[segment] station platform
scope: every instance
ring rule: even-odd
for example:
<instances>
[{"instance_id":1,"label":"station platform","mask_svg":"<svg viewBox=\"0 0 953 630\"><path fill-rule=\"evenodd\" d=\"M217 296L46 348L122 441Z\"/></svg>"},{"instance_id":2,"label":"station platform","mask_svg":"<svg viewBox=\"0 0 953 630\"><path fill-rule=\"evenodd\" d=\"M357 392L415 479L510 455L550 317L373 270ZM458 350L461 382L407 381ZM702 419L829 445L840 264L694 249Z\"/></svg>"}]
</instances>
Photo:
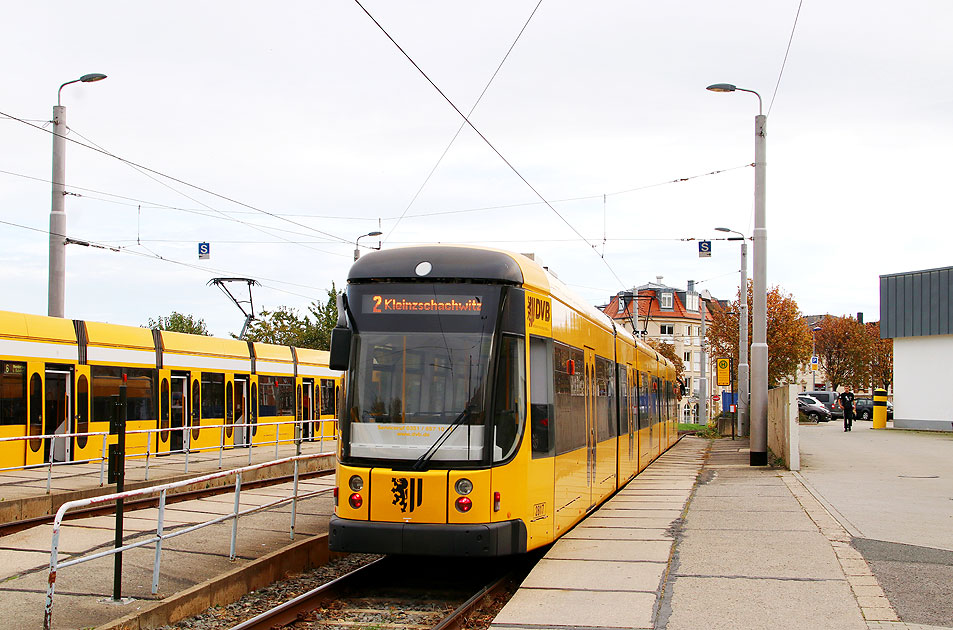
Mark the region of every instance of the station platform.
<instances>
[{"instance_id":1,"label":"station platform","mask_svg":"<svg viewBox=\"0 0 953 630\"><path fill-rule=\"evenodd\" d=\"M47 466L0 472L0 525L22 521L55 514L60 506L69 501L114 493L116 485L107 483L98 463L56 464L51 471ZM216 450L189 453L187 462L185 453L174 453L150 457L147 465L144 457L126 459L125 491L188 479L220 470L228 470L296 455L296 444L261 444L250 449L245 447ZM334 469L333 454L337 444L334 440L301 442L301 454L328 453L328 457L313 462L302 473ZM264 470L250 477L248 481L290 474L290 467L278 468Z\"/></svg>"},{"instance_id":2,"label":"station platform","mask_svg":"<svg viewBox=\"0 0 953 630\"><path fill-rule=\"evenodd\" d=\"M851 536L812 493L796 472L750 466L747 440L684 438L590 517L554 544L491 624L491 630L576 629L705 629L924 630L931 627L901 623L861 553L851 546Z\"/></svg>"},{"instance_id":3,"label":"station platform","mask_svg":"<svg viewBox=\"0 0 953 630\"><path fill-rule=\"evenodd\" d=\"M289 572L321 562L318 556L328 554L323 539L333 507L333 474L299 480L299 494L313 493L313 497L300 501L295 508L294 540L291 536L291 505L285 505L239 518L234 561L230 559L232 520L216 524L168 540L163 543L158 593L150 593L156 546L151 545L123 552L121 602L112 601L114 556L107 556L58 570L52 612L53 628L133 628L161 626L164 619L197 613L224 599L229 602L246 591L261 587ZM0 537L0 618L4 627L26 630L43 629L51 550L52 524L41 524ZM9 484L0 491L6 496L15 491L20 495L3 501L29 503L31 498L45 497L48 504L57 506L81 493L103 494L112 492L115 486L98 487L99 470L84 472L84 465L75 465L76 474L69 476L70 466L53 469L57 479L51 495L45 495L46 477L31 480L30 471L20 473L25 482L20 488ZM59 540L59 560L64 561L110 549L114 546L115 520L114 516L95 516L64 521ZM165 532L175 531L230 513L234 508L234 493L226 493L169 504L164 510ZM190 455L189 473L184 473L180 454L150 463L150 480L144 480L144 470L133 469L133 485L153 485L219 471L218 454ZM126 512L124 516L124 544L156 535L158 509L153 507ZM253 508L292 494L291 481L241 491L240 510ZM248 450L223 454L223 471L248 465ZM274 460L274 446L252 450L252 463ZM334 468L333 450L327 443L322 446L328 456L316 458L312 466ZM278 466L261 470L262 477L288 474ZM302 454L321 452L322 444L303 443ZM279 458L295 455L295 445L279 446ZM233 591L216 594L215 589Z\"/></svg>"}]
</instances>

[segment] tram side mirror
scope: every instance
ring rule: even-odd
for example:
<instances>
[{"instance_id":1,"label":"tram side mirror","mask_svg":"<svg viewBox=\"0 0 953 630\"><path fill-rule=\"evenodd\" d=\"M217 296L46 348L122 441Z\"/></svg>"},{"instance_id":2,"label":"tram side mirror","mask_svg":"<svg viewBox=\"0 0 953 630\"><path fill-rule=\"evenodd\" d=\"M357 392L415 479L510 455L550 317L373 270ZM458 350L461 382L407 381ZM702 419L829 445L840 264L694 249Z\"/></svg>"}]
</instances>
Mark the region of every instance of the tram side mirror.
<instances>
[{"instance_id":1,"label":"tram side mirror","mask_svg":"<svg viewBox=\"0 0 953 630\"><path fill-rule=\"evenodd\" d=\"M352 331L347 325L346 308L346 299L342 290L336 297L336 301L338 317L337 324L331 331L329 369L343 371L347 369L349 360Z\"/></svg>"},{"instance_id":2,"label":"tram side mirror","mask_svg":"<svg viewBox=\"0 0 953 630\"><path fill-rule=\"evenodd\" d=\"M351 329L344 327L335 327L331 332L329 366L330 369L343 371L347 370L349 359L352 334Z\"/></svg>"}]
</instances>

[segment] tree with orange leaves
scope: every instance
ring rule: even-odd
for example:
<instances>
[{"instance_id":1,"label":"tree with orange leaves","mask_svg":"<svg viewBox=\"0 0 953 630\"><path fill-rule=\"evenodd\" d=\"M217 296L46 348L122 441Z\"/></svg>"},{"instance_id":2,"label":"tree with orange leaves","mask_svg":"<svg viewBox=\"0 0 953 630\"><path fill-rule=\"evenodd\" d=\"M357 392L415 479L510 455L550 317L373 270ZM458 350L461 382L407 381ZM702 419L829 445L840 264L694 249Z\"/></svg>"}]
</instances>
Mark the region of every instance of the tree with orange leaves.
<instances>
[{"instance_id":1,"label":"tree with orange leaves","mask_svg":"<svg viewBox=\"0 0 953 630\"><path fill-rule=\"evenodd\" d=\"M793 381L799 366L809 360L811 352L811 334L792 295L783 293L776 285L767 293L767 339L769 359L768 374L769 387ZM711 308L712 322L707 331L706 338L712 356L729 357L738 365L739 355L738 342L739 338L740 297L729 304L727 309ZM749 282L747 290L749 321L749 348L751 343L753 326L751 318L753 303L753 284Z\"/></svg>"},{"instance_id":2,"label":"tree with orange leaves","mask_svg":"<svg viewBox=\"0 0 953 630\"><path fill-rule=\"evenodd\" d=\"M869 382L873 341L865 326L851 317L826 316L817 324L820 329L816 333L816 351L820 362L828 378L832 391L841 385L848 385L856 389L865 389Z\"/></svg>"},{"instance_id":3,"label":"tree with orange leaves","mask_svg":"<svg viewBox=\"0 0 953 630\"><path fill-rule=\"evenodd\" d=\"M869 362L870 368L870 381L874 387L881 387L887 391L892 386L893 376L893 339L881 339L879 321L865 324L866 331L870 337L871 353Z\"/></svg>"},{"instance_id":4,"label":"tree with orange leaves","mask_svg":"<svg viewBox=\"0 0 953 630\"><path fill-rule=\"evenodd\" d=\"M648 338L646 342L663 356L668 359L674 364L676 375L676 380L682 382L684 370L684 363L682 359L678 354L673 344L666 341L652 338ZM680 389L677 394L677 398L681 398Z\"/></svg>"}]
</instances>

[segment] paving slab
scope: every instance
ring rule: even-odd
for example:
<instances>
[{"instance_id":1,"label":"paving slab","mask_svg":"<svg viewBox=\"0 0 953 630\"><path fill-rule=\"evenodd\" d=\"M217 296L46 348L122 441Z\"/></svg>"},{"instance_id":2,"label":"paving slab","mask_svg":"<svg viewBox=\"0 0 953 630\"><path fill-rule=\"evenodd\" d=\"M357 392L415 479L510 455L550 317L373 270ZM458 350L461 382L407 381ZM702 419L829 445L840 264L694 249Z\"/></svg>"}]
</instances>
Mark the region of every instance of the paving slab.
<instances>
[{"instance_id":1,"label":"paving slab","mask_svg":"<svg viewBox=\"0 0 953 630\"><path fill-rule=\"evenodd\" d=\"M666 624L662 626L667 630L723 630L754 629L867 630L867 625L845 582L837 580L827 581L751 579L721 579L682 577L675 581Z\"/></svg>"},{"instance_id":2,"label":"paving slab","mask_svg":"<svg viewBox=\"0 0 953 630\"><path fill-rule=\"evenodd\" d=\"M672 535L668 529L613 527L605 527L591 526L586 522L582 525L578 526L564 536L564 539L620 540L656 540L671 539Z\"/></svg>"},{"instance_id":3,"label":"paving slab","mask_svg":"<svg viewBox=\"0 0 953 630\"><path fill-rule=\"evenodd\" d=\"M523 582L522 587L531 588L566 589L596 591L629 591L655 593L659 586L661 578L666 568L666 563L640 562L642 563L604 561L591 560L583 563L552 558L545 558L538 563L529 577Z\"/></svg>"},{"instance_id":4,"label":"paving slab","mask_svg":"<svg viewBox=\"0 0 953 630\"><path fill-rule=\"evenodd\" d=\"M731 512L707 510L692 511L690 508L685 520L686 529L735 531L742 530L779 531L803 531L808 532L817 531L817 527L810 519L802 518L795 513L783 512L779 513L760 511Z\"/></svg>"},{"instance_id":5,"label":"paving slab","mask_svg":"<svg viewBox=\"0 0 953 630\"><path fill-rule=\"evenodd\" d=\"M559 629L564 628L616 628L653 629L652 610L656 597L654 593L623 591L562 590L554 589L520 588L492 623L491 627L500 630L508 628L534 629L539 628Z\"/></svg>"},{"instance_id":6,"label":"paving slab","mask_svg":"<svg viewBox=\"0 0 953 630\"><path fill-rule=\"evenodd\" d=\"M664 563L668 561L672 544L671 540L642 541L616 540L566 539L558 541L547 554L547 558L559 559L596 560L618 560L623 559L627 562L647 561Z\"/></svg>"}]
</instances>

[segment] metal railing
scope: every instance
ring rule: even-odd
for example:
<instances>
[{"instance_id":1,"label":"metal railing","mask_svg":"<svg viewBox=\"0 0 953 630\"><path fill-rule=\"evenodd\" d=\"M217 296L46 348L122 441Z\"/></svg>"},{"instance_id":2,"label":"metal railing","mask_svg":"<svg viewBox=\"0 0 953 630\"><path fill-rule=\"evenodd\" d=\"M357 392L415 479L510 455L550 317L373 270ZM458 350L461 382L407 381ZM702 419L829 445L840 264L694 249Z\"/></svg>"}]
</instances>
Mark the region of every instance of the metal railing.
<instances>
[{"instance_id":1,"label":"metal railing","mask_svg":"<svg viewBox=\"0 0 953 630\"><path fill-rule=\"evenodd\" d=\"M238 448L248 448L248 463L252 464L252 448L274 445L276 459L279 455L279 445L284 444L300 444L305 441L320 441L323 453L324 441L334 441L333 429L326 434L325 429L328 423L333 427L334 419L294 420L264 422L141 429L126 431L126 437L145 434L146 438L145 448L127 446L126 460L145 460L145 480L149 480L151 459L157 455L184 453L184 472L189 473L190 454L218 450L218 469L222 467L224 450ZM105 484L105 469L108 458L107 454L108 432L76 432L38 435L30 435L0 438L0 443L40 441L42 446L32 451L37 452L46 447L41 443L49 439L49 454L45 461L40 463L0 467L0 471L47 468L46 494L50 494L53 468L61 465L100 462L100 487ZM55 462L56 441L82 437L91 438L99 437L101 441L100 456ZM205 431L219 429L219 443L202 447L192 447L192 432ZM174 431L182 433L183 444L181 449L163 451L153 450L153 444L162 444L161 434L168 434L165 442L169 441ZM275 440L254 442L254 434L260 427L275 426ZM281 438L281 427L290 425L295 427L292 437ZM244 439L236 442L238 429L242 430ZM305 428L312 428L311 436L305 436ZM228 429L233 429L231 437L227 435ZM26 449L33 448L25 444Z\"/></svg>"},{"instance_id":2,"label":"metal railing","mask_svg":"<svg viewBox=\"0 0 953 630\"><path fill-rule=\"evenodd\" d=\"M53 522L50 565L44 619L44 630L52 630L53 600L57 575L60 569L112 555L136 548L155 544L155 555L151 594L157 594L163 541L232 519L230 550L230 560L235 558L239 517L263 511L291 502L290 527L290 538L294 540L297 502L332 490L326 489L313 491L298 496L299 462L334 456L332 452L294 456L226 471L217 472L181 481L141 489L71 501L63 504L58 510ZM116 502L120 499L126 499L151 496L159 494L159 504L155 535L120 547L69 560L61 563L57 562L62 522L67 512L72 509ZM230 513L171 532L166 532L164 528L165 506L168 491L225 477L234 475L234 509ZM241 480L244 473L284 464L294 462L294 476L292 492L289 496L273 500L262 505L244 510L240 510Z\"/></svg>"}]
</instances>

